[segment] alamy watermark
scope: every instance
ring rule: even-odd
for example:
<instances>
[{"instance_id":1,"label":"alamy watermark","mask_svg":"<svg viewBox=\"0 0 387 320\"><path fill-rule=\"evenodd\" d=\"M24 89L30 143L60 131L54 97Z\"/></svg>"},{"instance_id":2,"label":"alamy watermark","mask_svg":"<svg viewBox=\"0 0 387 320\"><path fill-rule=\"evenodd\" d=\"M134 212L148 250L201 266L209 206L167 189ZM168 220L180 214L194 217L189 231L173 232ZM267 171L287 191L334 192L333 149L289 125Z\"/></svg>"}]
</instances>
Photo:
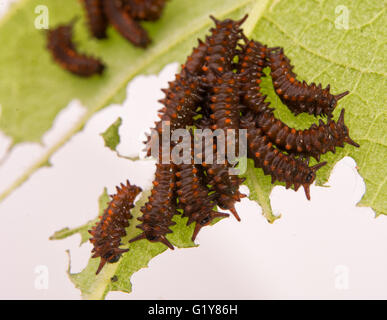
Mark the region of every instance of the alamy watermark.
<instances>
[{"instance_id":1,"label":"alamy watermark","mask_svg":"<svg viewBox=\"0 0 387 320\"><path fill-rule=\"evenodd\" d=\"M247 129L218 129L214 130L208 129L195 129L193 132L187 129L177 129L171 131L170 124L168 121L162 121L161 136L157 130L153 129L149 138L148 147L150 151L150 155L159 160L160 163L167 164L171 162L177 165L184 164L200 164L204 163L209 164L229 164L229 175L239 175L245 172L247 165Z\"/></svg>"},{"instance_id":2,"label":"alamy watermark","mask_svg":"<svg viewBox=\"0 0 387 320\"><path fill-rule=\"evenodd\" d=\"M337 17L336 17L335 21L335 25L336 29L341 29L348 30L349 28L349 9L344 5L340 5L335 8L335 13Z\"/></svg>"},{"instance_id":3,"label":"alamy watermark","mask_svg":"<svg viewBox=\"0 0 387 320\"><path fill-rule=\"evenodd\" d=\"M44 265L37 265L34 270L34 273L38 275L35 277L34 286L36 290L47 290L49 285L49 276L48 267Z\"/></svg>"},{"instance_id":4,"label":"alamy watermark","mask_svg":"<svg viewBox=\"0 0 387 320\"><path fill-rule=\"evenodd\" d=\"M334 283L335 289L340 290L348 290L349 286L349 269L347 266L343 265L337 265L334 270L335 276Z\"/></svg>"},{"instance_id":5,"label":"alamy watermark","mask_svg":"<svg viewBox=\"0 0 387 320\"><path fill-rule=\"evenodd\" d=\"M39 15L35 18L34 25L36 29L49 29L49 10L47 6L45 5L39 5L35 7L35 13Z\"/></svg>"}]
</instances>

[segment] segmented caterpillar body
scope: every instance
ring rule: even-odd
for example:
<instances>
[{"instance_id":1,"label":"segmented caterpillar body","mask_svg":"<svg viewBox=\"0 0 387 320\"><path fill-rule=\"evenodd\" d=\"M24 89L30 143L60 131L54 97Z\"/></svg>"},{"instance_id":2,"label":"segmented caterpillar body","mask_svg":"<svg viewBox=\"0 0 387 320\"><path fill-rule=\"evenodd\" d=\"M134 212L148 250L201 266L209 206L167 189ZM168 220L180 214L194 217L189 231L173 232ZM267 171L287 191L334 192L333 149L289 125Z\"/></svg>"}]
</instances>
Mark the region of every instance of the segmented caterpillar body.
<instances>
[{"instance_id":1,"label":"segmented caterpillar body","mask_svg":"<svg viewBox=\"0 0 387 320\"><path fill-rule=\"evenodd\" d=\"M235 202L239 201L246 196L238 191L240 186L243 183L244 179L240 178L236 175L230 175L229 170L230 167L229 164L217 164L216 162L218 158L215 154L214 163L210 164L204 163L202 165L204 168L208 177L208 184L212 186L212 188L215 192L215 200L216 204L221 208L225 210L230 210L238 221L240 221L240 218L235 208Z\"/></svg>"},{"instance_id":2,"label":"segmented caterpillar body","mask_svg":"<svg viewBox=\"0 0 387 320\"><path fill-rule=\"evenodd\" d=\"M202 74L202 68L207 52L207 46L204 42L199 39L198 41L199 43L197 47L193 49L193 52L187 58L186 63L182 65L182 70L181 74L183 77L196 76Z\"/></svg>"},{"instance_id":3,"label":"segmented caterpillar body","mask_svg":"<svg viewBox=\"0 0 387 320\"><path fill-rule=\"evenodd\" d=\"M267 65L268 47L257 41L250 40L242 47L242 51L239 56L239 60L237 68L239 75L241 98L241 103L257 113L267 111L272 109L268 107L271 103L265 102L266 96L261 93L260 83L262 82L261 78L265 76L263 70Z\"/></svg>"},{"instance_id":4,"label":"segmented caterpillar body","mask_svg":"<svg viewBox=\"0 0 387 320\"><path fill-rule=\"evenodd\" d=\"M163 125L168 125L171 131L189 126L193 124L193 118L196 114L196 110L202 98L202 88L199 81L199 78L195 77L184 77L179 74L177 74L174 82L169 82L169 88L161 90L165 93L165 98L159 101L165 106L159 111L160 121L156 122L153 134L156 132L158 136L153 135L149 136L146 142L147 146L147 155L151 155L151 148L157 148L154 143L158 141L153 138L159 138L163 132Z\"/></svg>"},{"instance_id":5,"label":"segmented caterpillar body","mask_svg":"<svg viewBox=\"0 0 387 320\"><path fill-rule=\"evenodd\" d=\"M78 53L72 39L73 24L59 26L56 28L52 29L47 32L47 47L56 62L64 69L79 76L85 77L89 77L95 74L102 74L105 67L101 61L92 57Z\"/></svg>"},{"instance_id":6,"label":"segmented caterpillar body","mask_svg":"<svg viewBox=\"0 0 387 320\"><path fill-rule=\"evenodd\" d=\"M101 259L99 266L96 272L97 275L106 263L113 263L118 261L122 253L126 252L130 249L120 249L121 242L121 238L127 234L125 230L129 225L129 221L132 217L131 210L134 206L134 201L138 194L142 191L139 187L132 185L127 180L127 185L121 184L121 188L117 187L117 194L113 195L111 201L101 217L99 222L89 232L92 236L89 241L94 245L92 251L93 253L92 258L100 257Z\"/></svg>"},{"instance_id":7,"label":"segmented caterpillar body","mask_svg":"<svg viewBox=\"0 0 387 320\"><path fill-rule=\"evenodd\" d=\"M238 153L239 138L238 136L240 124L239 85L236 76L231 70L220 75L215 76L213 85L211 90L210 103L209 107L211 111L210 119L212 120L211 129L215 130L220 129L224 131L224 135L226 146L222 152L229 154L228 148L234 148L237 157ZM215 151L215 155L213 163L204 163L203 165L209 178L208 183L212 185L217 194L216 201L220 208L230 210L239 221L240 219L235 209L235 202L246 196L239 192L239 186L244 180L235 175L229 174L229 170L232 166L227 159L224 164L219 162L219 147ZM230 130L234 133L235 141L229 140ZM206 150L212 150L207 147ZM235 142L234 145L229 143Z\"/></svg>"},{"instance_id":8,"label":"segmented caterpillar body","mask_svg":"<svg viewBox=\"0 0 387 320\"><path fill-rule=\"evenodd\" d=\"M173 232L168 228L176 223L172 221L173 216L179 212L176 211L175 182L175 165L171 164L156 163L156 168L155 179L153 182L153 188L146 204L141 208L142 216L138 218L141 223L135 227L142 230L143 232L129 241L132 242L142 239L146 239L152 242L161 242L171 249L175 249L166 237L167 234Z\"/></svg>"},{"instance_id":9,"label":"segmented caterpillar body","mask_svg":"<svg viewBox=\"0 0 387 320\"><path fill-rule=\"evenodd\" d=\"M324 154L329 151L335 153L335 147L344 147L344 143L350 144L356 147L360 146L350 138L348 129L344 123L344 109L341 110L340 116L337 122L329 118L325 124L321 119L318 126L314 124L308 129L304 130L297 130L289 127L279 119L275 118L274 114L270 112L260 114L257 118L257 126L262 129L263 133L278 147L291 153L298 154L308 157L312 155L318 162L320 159L320 155Z\"/></svg>"},{"instance_id":10,"label":"segmented caterpillar body","mask_svg":"<svg viewBox=\"0 0 387 320\"><path fill-rule=\"evenodd\" d=\"M132 17L137 20L154 21L159 19L162 13L166 3L166 0L125 0L123 4L125 10L127 10Z\"/></svg>"},{"instance_id":11,"label":"segmented caterpillar body","mask_svg":"<svg viewBox=\"0 0 387 320\"><path fill-rule=\"evenodd\" d=\"M89 25L90 30L93 36L100 39L106 38L106 31L108 22L105 14L103 8L103 0L82 0L84 6L87 14Z\"/></svg>"},{"instance_id":12,"label":"segmented caterpillar body","mask_svg":"<svg viewBox=\"0 0 387 320\"><path fill-rule=\"evenodd\" d=\"M235 21L228 19L221 21L218 20L212 16L209 17L214 21L216 26L210 30L212 34L206 37L207 55L205 58L206 62L202 69L205 73L205 77L204 82L211 83L216 80L216 75L228 71L232 71L234 57L238 54L237 43L244 38L243 37L242 29L239 28L247 18L247 15L239 21Z\"/></svg>"},{"instance_id":13,"label":"segmented caterpillar body","mask_svg":"<svg viewBox=\"0 0 387 320\"><path fill-rule=\"evenodd\" d=\"M317 85L313 82L310 86L304 81L297 81L296 74L292 71L293 67L290 63L290 59L286 57L282 48L276 48L271 50L270 49L269 61L269 65L271 69L271 75L275 91L285 105L296 115L305 112L316 116L320 115L322 116L326 115L331 116L337 104L338 100L347 95L350 91L346 91L337 95L332 95L330 92L330 87L329 85L323 90L321 84Z\"/></svg>"},{"instance_id":14,"label":"segmented caterpillar body","mask_svg":"<svg viewBox=\"0 0 387 320\"><path fill-rule=\"evenodd\" d=\"M103 0L104 10L107 16L109 21L118 32L129 41L136 46L144 48L150 44L150 39L146 30L136 21L130 16L130 14L121 8L121 2L116 0Z\"/></svg>"},{"instance_id":15,"label":"segmented caterpillar body","mask_svg":"<svg viewBox=\"0 0 387 320\"><path fill-rule=\"evenodd\" d=\"M221 129L226 131L229 129L238 130L239 128L240 109L239 104L239 90L238 83L236 80L236 76L232 71L224 73L222 76L217 76L211 89L212 93L210 100L211 101L210 106L212 113L210 117L213 121L212 130Z\"/></svg>"},{"instance_id":16,"label":"segmented caterpillar body","mask_svg":"<svg viewBox=\"0 0 387 320\"><path fill-rule=\"evenodd\" d=\"M326 162L320 163L312 167L310 167L304 162L291 155L287 155L278 149L274 148L268 137L264 134L263 130L256 125L256 116L251 112L249 112L241 118L241 127L247 129L247 139L249 156L255 161L255 166L262 169L266 175L271 175L273 184L277 180L286 183L286 189L294 185L296 191L302 185L305 191L306 196L310 201L310 184L312 184L315 179L317 170L326 164Z\"/></svg>"},{"instance_id":17,"label":"segmented caterpillar body","mask_svg":"<svg viewBox=\"0 0 387 320\"><path fill-rule=\"evenodd\" d=\"M200 166L195 165L193 160L191 164L183 164L177 165L177 173L176 171L177 180L176 184L177 188L177 193L179 201L179 206L183 211L183 217L188 217L187 226L194 222L195 222L195 227L192 239L193 242L201 228L211 223L214 218L221 217L228 217L228 214L215 211L213 209L216 204L213 200L215 195L209 195L210 190L207 187L203 178L203 174L200 174Z\"/></svg>"}]
</instances>

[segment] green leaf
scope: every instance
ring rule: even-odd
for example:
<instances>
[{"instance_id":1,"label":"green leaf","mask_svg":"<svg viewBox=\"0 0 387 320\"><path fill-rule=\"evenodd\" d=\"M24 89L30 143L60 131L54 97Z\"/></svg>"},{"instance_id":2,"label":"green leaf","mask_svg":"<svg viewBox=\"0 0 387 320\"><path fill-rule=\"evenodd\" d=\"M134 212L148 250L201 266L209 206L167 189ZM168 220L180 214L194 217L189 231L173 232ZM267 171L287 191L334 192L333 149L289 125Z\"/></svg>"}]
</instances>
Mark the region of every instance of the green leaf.
<instances>
[{"instance_id":1,"label":"green leaf","mask_svg":"<svg viewBox=\"0 0 387 320\"><path fill-rule=\"evenodd\" d=\"M119 128L122 123L122 119L120 117L111 125L110 125L108 129L103 133L101 133L102 138L103 137L105 144L105 146L109 148L113 151L115 151L118 144L120 143Z\"/></svg>"},{"instance_id":2,"label":"green leaf","mask_svg":"<svg viewBox=\"0 0 387 320\"><path fill-rule=\"evenodd\" d=\"M260 205L262 209L262 213L269 222L272 223L281 216L275 216L272 212L270 201L269 197L272 189L271 180L270 176L265 176L261 169L254 168L254 163L252 159L248 159L248 164L246 172L241 176L246 178L244 184L250 189L249 199L255 201Z\"/></svg>"}]
</instances>

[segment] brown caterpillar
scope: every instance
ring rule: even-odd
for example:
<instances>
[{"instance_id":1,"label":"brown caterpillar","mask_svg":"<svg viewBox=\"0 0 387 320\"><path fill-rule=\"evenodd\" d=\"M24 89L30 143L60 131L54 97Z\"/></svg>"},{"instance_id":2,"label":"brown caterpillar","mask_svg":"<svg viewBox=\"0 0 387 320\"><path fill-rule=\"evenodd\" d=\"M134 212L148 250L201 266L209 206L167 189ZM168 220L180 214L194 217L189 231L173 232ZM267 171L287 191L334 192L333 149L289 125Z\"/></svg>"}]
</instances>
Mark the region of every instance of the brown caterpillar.
<instances>
[{"instance_id":1,"label":"brown caterpillar","mask_svg":"<svg viewBox=\"0 0 387 320\"><path fill-rule=\"evenodd\" d=\"M196 156L201 160L201 165L206 175L204 180L206 185L210 185L212 191L216 191L213 195L215 203L222 209L231 211L235 218L239 221L241 220L235 208L235 202L240 200L246 196L246 195L239 193L239 186L243 183L245 179L229 173L230 165L227 161L227 158L222 164L221 160L223 160L217 150L217 145L213 139L208 139L208 141L203 137L202 142L195 141L196 146L194 147L199 151L201 147L203 151ZM201 129L210 129L213 122L211 119L205 117L195 122L196 126ZM212 153L212 161L207 163L206 160L209 155L207 153L208 151Z\"/></svg>"},{"instance_id":2,"label":"brown caterpillar","mask_svg":"<svg viewBox=\"0 0 387 320\"><path fill-rule=\"evenodd\" d=\"M73 22L67 25L62 25L47 31L47 47L56 62L64 69L79 76L85 77L89 77L95 74L102 74L105 67L101 61L92 57L78 53L72 39Z\"/></svg>"},{"instance_id":3,"label":"brown caterpillar","mask_svg":"<svg viewBox=\"0 0 387 320\"><path fill-rule=\"evenodd\" d=\"M124 0L123 5L124 9L135 19L137 20L154 21L159 19L162 13L165 6L166 0Z\"/></svg>"},{"instance_id":4,"label":"brown caterpillar","mask_svg":"<svg viewBox=\"0 0 387 320\"><path fill-rule=\"evenodd\" d=\"M207 45L199 39L199 41L198 39L199 44L195 49L194 47L193 51L190 56L187 57L186 63L182 65L182 70L181 75L184 76L191 76L189 75L197 76L202 73L201 72L202 66L204 62L205 57L207 53Z\"/></svg>"},{"instance_id":5,"label":"brown caterpillar","mask_svg":"<svg viewBox=\"0 0 387 320\"><path fill-rule=\"evenodd\" d=\"M106 38L106 31L108 23L106 16L103 9L103 0L82 0L84 6L86 11L90 30L93 36L99 39L103 39Z\"/></svg>"},{"instance_id":6,"label":"brown caterpillar","mask_svg":"<svg viewBox=\"0 0 387 320\"><path fill-rule=\"evenodd\" d=\"M129 41L136 46L144 48L150 44L150 39L146 30L125 11L121 7L121 1L117 0L103 0L104 10L106 14L109 21L118 32Z\"/></svg>"},{"instance_id":7,"label":"brown caterpillar","mask_svg":"<svg viewBox=\"0 0 387 320\"><path fill-rule=\"evenodd\" d=\"M169 88L161 90L166 94L164 99L159 100L164 106L159 112L160 121L155 122L155 128L159 136L162 134L162 123L170 125L170 130L174 130L193 125L194 122L193 117L197 115L196 111L201 103L204 102L204 91L200 76L201 72L201 67L207 50L207 46L203 42L199 40L199 46L195 48L187 60L186 64L183 64L180 73L175 75L175 79L173 82L169 82ZM147 141L143 142L146 144L147 156L150 156L152 144L152 137L148 136Z\"/></svg>"},{"instance_id":8,"label":"brown caterpillar","mask_svg":"<svg viewBox=\"0 0 387 320\"><path fill-rule=\"evenodd\" d=\"M224 130L226 140L230 130L234 130L236 140L234 148L238 149L238 130L240 125L239 84L236 80L236 76L232 71L228 71L219 76L215 76L210 98L210 106L211 113L210 118L212 122L211 129L215 130L220 129ZM218 205L223 209L230 210L239 222L240 220L233 204L245 196L238 191L240 185L244 180L228 173L231 166L226 159L225 164L218 163L219 150L215 150L215 158L212 164L204 163L203 165L209 178L208 184L212 185L218 196L216 199ZM227 154L227 149L229 146L226 142L225 154Z\"/></svg>"},{"instance_id":9,"label":"brown caterpillar","mask_svg":"<svg viewBox=\"0 0 387 320\"><path fill-rule=\"evenodd\" d=\"M237 130L239 127L240 110L239 105L239 89L235 74L232 72L228 72L219 77L217 75L214 85L211 90L213 94L211 95L210 100L211 101L210 106L212 113L210 117L213 121L212 130L220 129L225 129L223 130L232 129Z\"/></svg>"},{"instance_id":10,"label":"brown caterpillar","mask_svg":"<svg viewBox=\"0 0 387 320\"><path fill-rule=\"evenodd\" d=\"M330 84L323 90L320 83L317 87L315 83L308 85L305 81L301 82L296 79L296 74L292 71L293 67L290 63L290 60L286 57L282 48L274 48L270 50L269 60L269 64L271 71L272 80L276 93L284 104L296 115L305 112L315 116L321 115L322 116L326 115L330 117L337 104L338 100L347 95L350 91L346 91L337 95L330 94Z\"/></svg>"},{"instance_id":11,"label":"brown caterpillar","mask_svg":"<svg viewBox=\"0 0 387 320\"><path fill-rule=\"evenodd\" d=\"M271 103L265 102L266 96L261 93L260 89L261 78L265 75L263 70L267 65L268 47L254 40L250 40L242 47L242 51L239 57L239 61L237 67L239 73L239 77L241 94L241 103L257 113L267 111L272 109L268 107Z\"/></svg>"},{"instance_id":12,"label":"brown caterpillar","mask_svg":"<svg viewBox=\"0 0 387 320\"><path fill-rule=\"evenodd\" d=\"M211 35L206 37L207 52L208 54L205 58L206 62L202 69L206 75L206 81L210 83L215 80L215 75L232 70L233 60L237 53L237 44L243 37L241 26L248 16L246 14L240 21L234 21L230 19L226 19L221 22L212 16L209 17L215 22L216 27L211 29Z\"/></svg>"},{"instance_id":13,"label":"brown caterpillar","mask_svg":"<svg viewBox=\"0 0 387 320\"><path fill-rule=\"evenodd\" d=\"M100 217L100 221L88 232L93 236L90 240L94 247L92 250L93 253L92 258L102 257L98 268L95 274L98 274L106 263L113 263L118 261L122 253L126 252L130 249L120 249L121 242L121 238L127 234L125 230L129 225L129 221L132 217L130 211L134 206L134 201L137 195L142 191L139 187L132 185L127 180L127 185L121 184L121 188L117 187L117 194L113 195L111 200L103 215Z\"/></svg>"},{"instance_id":14,"label":"brown caterpillar","mask_svg":"<svg viewBox=\"0 0 387 320\"><path fill-rule=\"evenodd\" d=\"M215 194L209 195L210 191L206 185L204 177L199 165L194 165L193 147L192 143L191 148L192 156L190 164L183 164L177 165L177 170L176 174L177 180L176 185L179 204L179 208L183 209L183 217L188 217L187 225L191 225L192 221L196 223L192 239L193 242L201 228L211 223L214 218L219 217L228 217L228 214L215 211L213 209L216 204L214 201L213 202Z\"/></svg>"},{"instance_id":15,"label":"brown caterpillar","mask_svg":"<svg viewBox=\"0 0 387 320\"><path fill-rule=\"evenodd\" d=\"M235 209L235 202L246 196L243 194L239 193L239 187L243 182L244 180L235 175L230 175L229 172L230 164L226 162L218 163L219 155L217 151L217 146L215 138L206 140L203 135L202 141L195 141L195 148L198 150L202 149L202 152L196 155L205 173L204 181L206 185L211 185L211 191L216 191L213 195L215 203L221 208L226 210L230 210L238 221L240 221L240 217ZM211 119L204 116L204 117L195 121L195 126L202 130L210 129L213 123ZM206 160L208 156L207 152L211 152L212 157L212 161L207 163Z\"/></svg>"},{"instance_id":16,"label":"brown caterpillar","mask_svg":"<svg viewBox=\"0 0 387 320\"><path fill-rule=\"evenodd\" d=\"M202 89L198 78L193 77L185 78L178 74L177 74L174 82L169 82L169 88L161 90L165 93L166 97L160 101L164 106L159 112L160 121L155 123L155 129L159 136L161 136L163 131L163 125L168 124L171 131L185 127L193 124L193 118L196 114L196 110L202 98ZM149 156L151 152L150 148L154 147L152 136L150 136L146 142L147 146L147 155Z\"/></svg>"},{"instance_id":17,"label":"brown caterpillar","mask_svg":"<svg viewBox=\"0 0 387 320\"><path fill-rule=\"evenodd\" d=\"M168 228L176 223L171 220L173 216L178 213L176 210L176 200L174 192L175 188L175 166L172 164L164 164L158 163L156 166L155 180L153 182L153 188L146 204L141 208L142 216L137 219L142 222L135 227L142 230L142 233L129 241L132 242L142 239L146 239L152 242L161 242L171 249L175 249L166 237L166 234L173 232Z\"/></svg>"},{"instance_id":18,"label":"brown caterpillar","mask_svg":"<svg viewBox=\"0 0 387 320\"><path fill-rule=\"evenodd\" d=\"M261 128L257 127L256 115L249 111L246 115L241 118L241 127L247 130L247 136L249 157L253 159L257 168L262 168L266 176L267 175L271 175L273 184L276 180L286 182L286 187L287 189L293 185L296 192L301 185L303 185L307 199L310 200L310 184L312 184L316 176L316 171L326 164L326 161L310 167L304 162L299 159L295 159L293 155L287 155L279 150L274 148L268 137L266 136Z\"/></svg>"},{"instance_id":19,"label":"brown caterpillar","mask_svg":"<svg viewBox=\"0 0 387 320\"><path fill-rule=\"evenodd\" d=\"M293 128L290 128L280 120L275 118L273 113L269 112L262 113L257 116L257 125L270 140L273 143L278 147L291 153L300 154L307 157L312 156L318 161L320 160L320 155L324 154L329 151L335 153L335 147L344 147L344 143L350 144L356 147L360 146L350 138L348 129L344 123L344 109L342 109L337 123L329 118L325 124L321 119L318 126L314 124L308 129L304 130L297 130Z\"/></svg>"},{"instance_id":20,"label":"brown caterpillar","mask_svg":"<svg viewBox=\"0 0 387 320\"><path fill-rule=\"evenodd\" d=\"M240 221L241 220L235 208L235 202L240 200L246 196L239 192L239 186L243 183L244 179L240 178L236 175L230 175L228 169L229 171L229 166L226 164L216 164L217 158L215 155L214 163L212 164L203 163L202 165L205 169L206 173L208 177L208 182L216 193L215 200L216 204L221 208L225 210L230 210L237 220Z\"/></svg>"}]
</instances>

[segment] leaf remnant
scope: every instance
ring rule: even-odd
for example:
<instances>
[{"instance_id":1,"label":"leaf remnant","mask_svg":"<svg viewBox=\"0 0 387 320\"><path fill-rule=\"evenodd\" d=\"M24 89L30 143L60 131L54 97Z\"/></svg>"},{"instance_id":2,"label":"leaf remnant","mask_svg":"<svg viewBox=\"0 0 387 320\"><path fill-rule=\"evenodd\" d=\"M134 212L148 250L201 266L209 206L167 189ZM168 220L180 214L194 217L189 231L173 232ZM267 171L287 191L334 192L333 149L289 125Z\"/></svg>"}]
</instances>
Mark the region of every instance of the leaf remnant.
<instances>
[{"instance_id":1,"label":"leaf remnant","mask_svg":"<svg viewBox=\"0 0 387 320\"><path fill-rule=\"evenodd\" d=\"M113 151L116 151L116 148L120 142L119 127L120 127L122 123L122 119L120 116L114 123L110 125L108 129L100 135L104 138L105 146L109 148Z\"/></svg>"}]
</instances>

